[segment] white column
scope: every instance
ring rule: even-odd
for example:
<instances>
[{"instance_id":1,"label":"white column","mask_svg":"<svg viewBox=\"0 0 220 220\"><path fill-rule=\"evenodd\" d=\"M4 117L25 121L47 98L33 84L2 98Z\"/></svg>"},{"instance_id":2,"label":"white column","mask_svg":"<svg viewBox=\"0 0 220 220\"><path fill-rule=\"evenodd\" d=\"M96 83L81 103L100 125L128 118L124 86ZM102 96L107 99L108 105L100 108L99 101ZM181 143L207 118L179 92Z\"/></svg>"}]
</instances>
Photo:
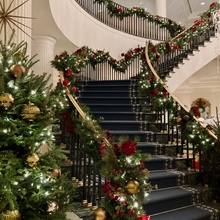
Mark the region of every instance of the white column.
<instances>
[{"instance_id":1,"label":"white column","mask_svg":"<svg viewBox=\"0 0 220 220\"><path fill-rule=\"evenodd\" d=\"M32 69L36 75L41 75L44 73L50 74L51 76L50 83L54 83L53 84L55 87L58 80L58 76L54 71L52 67L50 62L54 59L54 48L56 41L56 39L50 36L42 35L36 35L38 36L33 36L32 47L32 56L37 54L36 58L34 59L39 60L32 68Z\"/></svg>"},{"instance_id":2,"label":"white column","mask_svg":"<svg viewBox=\"0 0 220 220\"><path fill-rule=\"evenodd\" d=\"M162 17L166 17L165 18L167 17L167 13L166 0L156 0L156 14Z\"/></svg>"},{"instance_id":3,"label":"white column","mask_svg":"<svg viewBox=\"0 0 220 220\"><path fill-rule=\"evenodd\" d=\"M16 30L15 31L15 35L13 39L13 42L18 44L22 41L27 42L27 54L30 55L31 53L31 37L32 17L32 1L30 0L25 3L26 4L20 5L25 2L23 1L25 0L18 0L14 1L10 0L0 0L1 4L5 6L4 11L7 11L9 8L9 11L15 10L8 15L11 16L20 16L18 17L10 17L15 20L14 22L15 24L9 21L11 26L11 28L7 23L6 28L4 31L4 27L0 34L0 38L3 42L4 43L7 43L10 38L12 33L12 29ZM6 42L5 41L5 32L6 30Z\"/></svg>"}]
</instances>

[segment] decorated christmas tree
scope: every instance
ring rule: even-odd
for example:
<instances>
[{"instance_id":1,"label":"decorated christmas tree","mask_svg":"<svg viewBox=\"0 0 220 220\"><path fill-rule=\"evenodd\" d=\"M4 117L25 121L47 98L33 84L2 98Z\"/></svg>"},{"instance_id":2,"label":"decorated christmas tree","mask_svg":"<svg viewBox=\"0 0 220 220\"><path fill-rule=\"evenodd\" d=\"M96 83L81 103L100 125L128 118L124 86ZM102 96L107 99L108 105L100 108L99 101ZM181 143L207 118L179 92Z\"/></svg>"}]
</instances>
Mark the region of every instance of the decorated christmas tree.
<instances>
[{"instance_id":1,"label":"decorated christmas tree","mask_svg":"<svg viewBox=\"0 0 220 220\"><path fill-rule=\"evenodd\" d=\"M6 43L0 42L0 213L1 219L25 219L29 220L56 219L66 219L65 213L74 208L76 196L76 190L68 179L66 174L61 171L61 163L67 159L67 151L59 146L55 146L55 138L52 132L52 124L57 120L56 113L59 112L60 100L51 93L51 86L48 82L50 78L45 74L38 76L29 70L36 62L34 57L30 58L26 55L27 45L24 41L19 44L13 43L13 37ZM40 150L41 146L46 146L48 150L44 155Z\"/></svg>"}]
</instances>

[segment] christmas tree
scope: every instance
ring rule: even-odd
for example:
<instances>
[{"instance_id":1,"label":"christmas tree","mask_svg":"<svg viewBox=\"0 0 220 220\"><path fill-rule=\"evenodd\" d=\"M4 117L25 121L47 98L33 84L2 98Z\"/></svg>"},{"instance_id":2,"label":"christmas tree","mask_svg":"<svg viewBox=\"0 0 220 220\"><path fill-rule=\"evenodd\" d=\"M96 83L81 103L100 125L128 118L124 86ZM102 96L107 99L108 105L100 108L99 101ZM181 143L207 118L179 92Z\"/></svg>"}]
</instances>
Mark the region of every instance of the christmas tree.
<instances>
[{"instance_id":1,"label":"christmas tree","mask_svg":"<svg viewBox=\"0 0 220 220\"><path fill-rule=\"evenodd\" d=\"M67 151L59 146L55 146L55 139L52 130L52 125L56 119L56 113L59 112L60 100L51 93L51 85L48 85L49 77L45 74L38 76L29 70L38 61L34 61L35 57L29 58L26 54L27 48L27 44L23 42L16 44L12 42L13 37L6 43L0 42L0 215L2 219L25 219L29 220L56 219L66 219L65 213L73 209L76 198L76 190L68 179L66 174L61 173L61 163L67 159ZM49 150L45 154L39 152L42 145L46 145Z\"/></svg>"}]
</instances>

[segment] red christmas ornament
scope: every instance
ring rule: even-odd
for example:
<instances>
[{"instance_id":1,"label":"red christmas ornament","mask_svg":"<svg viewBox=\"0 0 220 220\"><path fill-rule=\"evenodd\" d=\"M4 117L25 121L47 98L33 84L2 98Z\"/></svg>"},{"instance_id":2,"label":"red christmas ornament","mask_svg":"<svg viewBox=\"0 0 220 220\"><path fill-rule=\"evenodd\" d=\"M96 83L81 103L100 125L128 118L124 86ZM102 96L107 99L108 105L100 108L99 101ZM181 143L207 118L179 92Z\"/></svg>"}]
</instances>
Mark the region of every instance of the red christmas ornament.
<instances>
[{"instance_id":1,"label":"red christmas ornament","mask_svg":"<svg viewBox=\"0 0 220 220\"><path fill-rule=\"evenodd\" d=\"M74 93L77 91L77 88L74 86L73 85L72 90Z\"/></svg>"},{"instance_id":2,"label":"red christmas ornament","mask_svg":"<svg viewBox=\"0 0 220 220\"><path fill-rule=\"evenodd\" d=\"M63 84L64 86L68 86L70 84L69 80L65 80L67 79L63 80Z\"/></svg>"}]
</instances>

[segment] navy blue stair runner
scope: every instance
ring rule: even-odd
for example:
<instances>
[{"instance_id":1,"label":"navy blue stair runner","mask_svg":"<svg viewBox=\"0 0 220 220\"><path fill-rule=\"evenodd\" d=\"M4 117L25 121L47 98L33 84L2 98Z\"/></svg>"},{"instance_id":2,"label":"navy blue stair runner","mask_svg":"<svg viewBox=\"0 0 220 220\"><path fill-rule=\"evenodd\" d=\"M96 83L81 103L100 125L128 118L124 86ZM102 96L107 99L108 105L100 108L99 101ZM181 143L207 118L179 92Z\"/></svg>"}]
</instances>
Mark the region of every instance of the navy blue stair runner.
<instances>
[{"instance_id":1,"label":"navy blue stair runner","mask_svg":"<svg viewBox=\"0 0 220 220\"><path fill-rule=\"evenodd\" d=\"M137 145L137 149L145 153L151 154L151 157L144 162L149 171L149 180L153 185L157 185L157 189L150 193L148 203L144 205L147 214L151 216L151 220L218 220L215 210L202 204L201 195L201 191L197 189L191 188L186 185L186 176L187 172L177 170L176 165L178 158L166 156L165 154L168 143L168 134L164 132L167 128L159 122L160 119L153 110L149 99L145 99L138 98L137 83L136 79L131 80L105 81L91 81L84 84L81 89L78 96L80 101L88 106L92 115L97 118L103 117L104 119L101 125L104 129L109 130L112 135L117 136L128 136L131 140L138 136L140 137L140 141Z\"/></svg>"}]
</instances>

